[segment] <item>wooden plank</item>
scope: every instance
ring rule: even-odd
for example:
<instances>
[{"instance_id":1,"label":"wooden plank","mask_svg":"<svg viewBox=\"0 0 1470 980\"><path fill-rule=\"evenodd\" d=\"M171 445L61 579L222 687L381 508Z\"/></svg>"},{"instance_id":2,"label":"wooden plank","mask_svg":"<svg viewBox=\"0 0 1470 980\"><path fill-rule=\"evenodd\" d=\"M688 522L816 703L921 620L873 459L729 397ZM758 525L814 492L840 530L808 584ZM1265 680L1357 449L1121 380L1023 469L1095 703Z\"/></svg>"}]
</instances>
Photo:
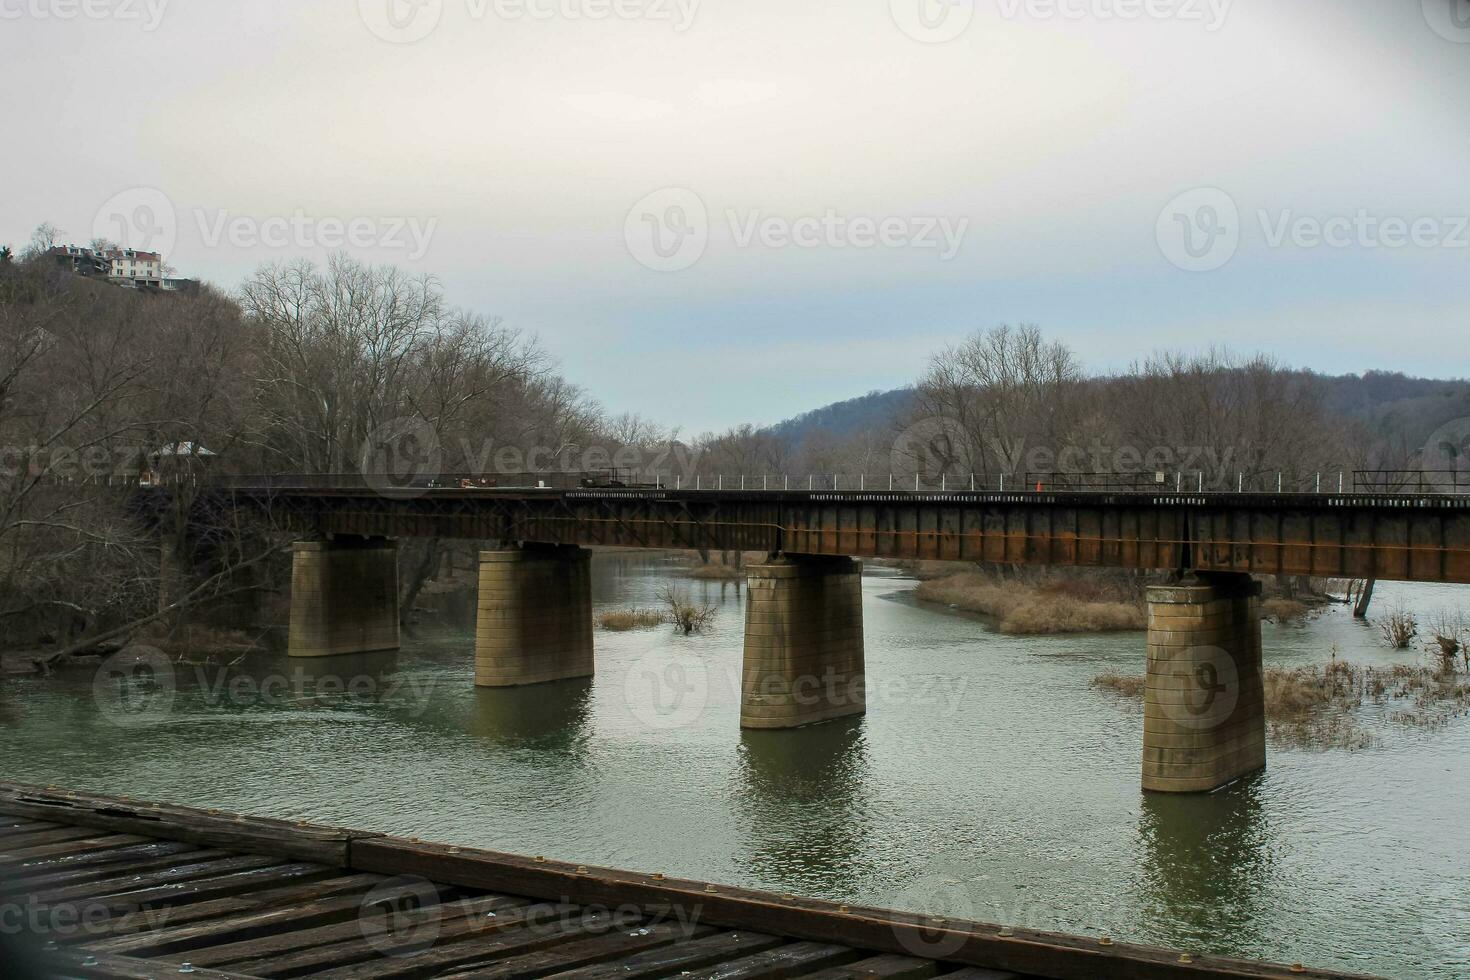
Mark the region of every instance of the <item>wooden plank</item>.
<instances>
[{"instance_id":1,"label":"wooden plank","mask_svg":"<svg viewBox=\"0 0 1470 980\"><path fill-rule=\"evenodd\" d=\"M0 842L5 837L14 834L54 828L63 825L21 818L0 818Z\"/></svg>"},{"instance_id":2,"label":"wooden plank","mask_svg":"<svg viewBox=\"0 0 1470 980\"><path fill-rule=\"evenodd\" d=\"M8 856L0 861L1 868L45 858L60 857L103 851L118 847L155 841L155 838L134 835L108 834L103 833L86 838L63 843L31 848Z\"/></svg>"},{"instance_id":3,"label":"wooden plank","mask_svg":"<svg viewBox=\"0 0 1470 980\"><path fill-rule=\"evenodd\" d=\"M565 940L579 926L555 924L561 911L554 906L540 905L527 908L522 916L501 915L494 919L477 916L441 921L437 927L417 928L424 923L410 924L406 930L371 932L355 940L274 957L230 962L233 969L275 977L291 977L308 974L314 977L332 977L343 968L367 962L412 960L417 963L456 962L455 955L461 943L492 944L508 951L525 951ZM552 916L553 924L526 926L526 917L540 914ZM507 928L506 920L514 920L519 924Z\"/></svg>"},{"instance_id":4,"label":"wooden plank","mask_svg":"<svg viewBox=\"0 0 1470 980\"><path fill-rule=\"evenodd\" d=\"M287 907L337 896L359 895L385 880L380 875L358 874L276 888L266 887L215 899L162 909L164 921L151 928L140 928L137 922L113 922L104 930L105 938L92 937L86 947L125 954L132 948L127 941L146 942L150 936L166 937L192 929L207 929L213 925L229 921L230 917L278 907ZM109 944L120 943L115 949Z\"/></svg>"},{"instance_id":5,"label":"wooden plank","mask_svg":"<svg viewBox=\"0 0 1470 980\"><path fill-rule=\"evenodd\" d=\"M685 980L781 980L861 959L863 954L851 948L839 945L804 942L795 942L690 973Z\"/></svg>"},{"instance_id":6,"label":"wooden plank","mask_svg":"<svg viewBox=\"0 0 1470 980\"><path fill-rule=\"evenodd\" d=\"M295 860L346 866L348 845L353 840L376 835L279 820L241 817L233 814L157 803L144 804L122 798L75 792L64 792L9 782L0 782L0 813L12 816L170 839L249 852L276 854Z\"/></svg>"},{"instance_id":7,"label":"wooden plank","mask_svg":"<svg viewBox=\"0 0 1470 980\"><path fill-rule=\"evenodd\" d=\"M187 952L204 947L213 948L284 933L295 934L316 927L358 919L362 911L363 897L360 893L284 905L173 928L164 928L139 935L117 937L87 944L86 948L134 956L160 956Z\"/></svg>"},{"instance_id":8,"label":"wooden plank","mask_svg":"<svg viewBox=\"0 0 1470 980\"><path fill-rule=\"evenodd\" d=\"M926 980L939 972L935 961L925 958L885 954L864 959L839 967L831 968L804 975L802 980Z\"/></svg>"},{"instance_id":9,"label":"wooden plank","mask_svg":"<svg viewBox=\"0 0 1470 980\"><path fill-rule=\"evenodd\" d=\"M228 852L200 850L189 844L175 844L174 850L157 854L137 856L130 860L107 865L72 868L51 874L30 876L6 880L0 890L5 895L15 897L28 896L40 892L78 885L122 879L145 872L164 870L187 864L194 864L228 856Z\"/></svg>"},{"instance_id":10,"label":"wooden plank","mask_svg":"<svg viewBox=\"0 0 1470 980\"><path fill-rule=\"evenodd\" d=\"M301 863L288 865L276 865L214 877L191 880L146 889L116 893L94 899L90 905L120 914L133 910L182 905L254 890L269 885L280 885L292 880L312 879L330 874L330 870L314 864Z\"/></svg>"},{"instance_id":11,"label":"wooden plank","mask_svg":"<svg viewBox=\"0 0 1470 980\"><path fill-rule=\"evenodd\" d=\"M776 936L747 932L720 932L714 934L638 953L615 961L585 966L548 975L548 980L641 980L672 975L748 955L781 945L786 941Z\"/></svg>"},{"instance_id":12,"label":"wooden plank","mask_svg":"<svg viewBox=\"0 0 1470 980\"><path fill-rule=\"evenodd\" d=\"M729 929L743 929L902 955L940 943L955 952L945 958L955 963L1070 980L1194 980L1201 977L1228 977L1246 980L1347 977L1346 974L1203 955L1182 962L1179 952L1121 943L1103 947L1090 938L1023 929L1002 929L998 925L958 920L940 920L896 911L787 898L768 893L612 869L592 869L530 858L380 837L353 842L352 867L387 875L410 875L489 891L613 907L629 904L653 911L675 909L686 918Z\"/></svg>"},{"instance_id":13,"label":"wooden plank","mask_svg":"<svg viewBox=\"0 0 1470 980\"><path fill-rule=\"evenodd\" d=\"M1010 972L978 968L965 968L942 976L938 980L1025 980L1018 975Z\"/></svg>"},{"instance_id":14,"label":"wooden plank","mask_svg":"<svg viewBox=\"0 0 1470 980\"><path fill-rule=\"evenodd\" d=\"M479 980L527 980L570 968L603 962L662 947L669 947L682 940L697 939L710 934L711 930L697 927L691 929L680 923L664 923L656 925L631 929L613 929L603 934L556 945L548 949L509 957L496 956L492 964L477 963L476 967L454 975ZM435 975L443 968L455 964L435 964L428 973L413 963L400 964L369 964L369 969L353 973L350 977L343 972L329 980L414 980ZM466 957L461 963L472 961Z\"/></svg>"},{"instance_id":15,"label":"wooden plank","mask_svg":"<svg viewBox=\"0 0 1470 980\"><path fill-rule=\"evenodd\" d=\"M70 977L103 978L107 980L156 980L164 975L177 973L177 967L140 959L70 950L58 950L43 954L42 961L58 976ZM190 973L190 980L255 980L239 974L200 969Z\"/></svg>"},{"instance_id":16,"label":"wooden plank","mask_svg":"<svg viewBox=\"0 0 1470 980\"><path fill-rule=\"evenodd\" d=\"M444 971L462 968L471 963L477 968L497 960L574 942L576 937L589 935L588 931L569 922L538 928L523 928L490 935L457 935L437 942L430 948L408 955L407 951L386 957L374 957L312 975L313 980L345 980L377 976L408 977L444 976Z\"/></svg>"},{"instance_id":17,"label":"wooden plank","mask_svg":"<svg viewBox=\"0 0 1470 980\"><path fill-rule=\"evenodd\" d=\"M17 852L32 848L64 843L95 836L93 831L85 827L70 826L12 835L0 841L0 862L6 862Z\"/></svg>"},{"instance_id":18,"label":"wooden plank","mask_svg":"<svg viewBox=\"0 0 1470 980\"><path fill-rule=\"evenodd\" d=\"M752 954L776 948L788 942L782 937L750 932L702 932L698 937L681 941L672 946L655 949L611 962L592 965L556 974L560 980L606 980L615 976L621 977L658 976L669 970L686 974L695 969L742 958Z\"/></svg>"},{"instance_id":19,"label":"wooden plank","mask_svg":"<svg viewBox=\"0 0 1470 980\"><path fill-rule=\"evenodd\" d=\"M279 859L267 856L247 855L230 855L217 851L198 852L203 856L196 862L178 864L159 870L133 874L125 868L114 868L107 878L82 884L43 889L32 893L31 900L38 904L47 905L80 901L151 889L173 883L278 865Z\"/></svg>"},{"instance_id":20,"label":"wooden plank","mask_svg":"<svg viewBox=\"0 0 1470 980\"><path fill-rule=\"evenodd\" d=\"M7 880L0 883L0 892L9 889L12 884L24 880L29 881L39 876L86 868L96 868L156 854L175 854L197 849L194 845L183 842L161 841L142 841L125 837L127 844L50 857L31 859L6 868Z\"/></svg>"},{"instance_id":21,"label":"wooden plank","mask_svg":"<svg viewBox=\"0 0 1470 980\"><path fill-rule=\"evenodd\" d=\"M508 926L524 921L517 913L529 907L528 903L506 896L494 895L459 901L441 899L432 905L425 905L414 911L398 913L391 922L378 910L365 908L365 896L357 897L355 910L352 920L217 944L182 957L203 965L219 965L249 960L260 961L307 949L320 949L392 934L473 916L484 919L492 912ZM432 899L428 894L414 896L419 900Z\"/></svg>"}]
</instances>

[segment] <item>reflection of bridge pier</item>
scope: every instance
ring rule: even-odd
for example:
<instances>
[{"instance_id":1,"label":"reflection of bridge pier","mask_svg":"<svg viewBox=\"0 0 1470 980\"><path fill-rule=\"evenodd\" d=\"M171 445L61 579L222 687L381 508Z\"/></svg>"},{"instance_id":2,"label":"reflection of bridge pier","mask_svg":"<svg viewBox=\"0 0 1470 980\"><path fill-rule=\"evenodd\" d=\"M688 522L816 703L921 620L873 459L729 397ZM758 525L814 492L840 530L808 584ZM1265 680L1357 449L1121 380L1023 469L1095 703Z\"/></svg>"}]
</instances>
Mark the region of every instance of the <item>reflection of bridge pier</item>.
<instances>
[{"instance_id":1,"label":"reflection of bridge pier","mask_svg":"<svg viewBox=\"0 0 1470 980\"><path fill-rule=\"evenodd\" d=\"M1144 896L1156 908L1155 922L1170 930L1166 941L1188 946L1197 943L1202 937L1227 933L1235 935L1240 945L1245 947L1270 873L1271 852L1265 844L1262 811L1256 782L1247 780L1221 792L1207 795L1144 794L1140 823Z\"/></svg>"},{"instance_id":2,"label":"reflection of bridge pier","mask_svg":"<svg viewBox=\"0 0 1470 980\"><path fill-rule=\"evenodd\" d=\"M800 732L747 730L741 733L739 761L745 792L739 797L744 825L742 832L753 868L762 876L794 891L847 892L862 873L860 862L869 849L862 820L861 794L868 766L863 718L851 717Z\"/></svg>"},{"instance_id":3,"label":"reflection of bridge pier","mask_svg":"<svg viewBox=\"0 0 1470 980\"><path fill-rule=\"evenodd\" d=\"M532 691L479 687L474 690L467 729L476 736L498 744L523 747L564 754L572 751L585 737L592 690L591 680L583 678L543 685Z\"/></svg>"}]
</instances>

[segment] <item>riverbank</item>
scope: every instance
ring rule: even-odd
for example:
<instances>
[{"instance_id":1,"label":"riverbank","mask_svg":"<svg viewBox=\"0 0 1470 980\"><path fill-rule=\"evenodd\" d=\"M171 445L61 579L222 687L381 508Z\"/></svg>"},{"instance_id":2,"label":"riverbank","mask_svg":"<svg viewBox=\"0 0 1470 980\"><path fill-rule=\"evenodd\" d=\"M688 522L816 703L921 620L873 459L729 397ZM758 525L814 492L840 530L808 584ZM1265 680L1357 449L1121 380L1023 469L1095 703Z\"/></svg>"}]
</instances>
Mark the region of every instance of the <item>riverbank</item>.
<instances>
[{"instance_id":1,"label":"riverbank","mask_svg":"<svg viewBox=\"0 0 1470 980\"><path fill-rule=\"evenodd\" d=\"M1145 630L1148 621L1141 598L1132 598L1107 582L1069 579L1044 579L1036 583L1004 579L986 572L965 572L920 582L916 596L921 600L995 618L1000 632L1015 635L1124 632Z\"/></svg>"}]
</instances>

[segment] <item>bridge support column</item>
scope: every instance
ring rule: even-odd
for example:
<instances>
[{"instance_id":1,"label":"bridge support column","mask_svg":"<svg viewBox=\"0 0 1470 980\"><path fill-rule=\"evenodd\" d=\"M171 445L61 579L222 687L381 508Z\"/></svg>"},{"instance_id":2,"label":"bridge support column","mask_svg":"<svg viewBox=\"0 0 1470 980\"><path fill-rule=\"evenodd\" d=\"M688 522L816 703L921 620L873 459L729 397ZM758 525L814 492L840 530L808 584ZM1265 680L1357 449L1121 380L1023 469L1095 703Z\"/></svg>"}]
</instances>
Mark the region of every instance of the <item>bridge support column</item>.
<instances>
[{"instance_id":1,"label":"bridge support column","mask_svg":"<svg viewBox=\"0 0 1470 980\"><path fill-rule=\"evenodd\" d=\"M740 725L748 729L786 729L866 713L863 622L861 598L861 563L849 558L787 556L749 568Z\"/></svg>"},{"instance_id":2,"label":"bridge support column","mask_svg":"<svg viewBox=\"0 0 1470 980\"><path fill-rule=\"evenodd\" d=\"M307 541L294 543L288 652L291 657L318 657L399 650L398 551L396 543L385 539L340 537L330 541Z\"/></svg>"},{"instance_id":3,"label":"bridge support column","mask_svg":"<svg viewBox=\"0 0 1470 980\"><path fill-rule=\"evenodd\" d=\"M476 686L492 688L512 687L594 676L590 551L574 547L530 545L515 549L481 552L476 652Z\"/></svg>"},{"instance_id":4,"label":"bridge support column","mask_svg":"<svg viewBox=\"0 0 1470 980\"><path fill-rule=\"evenodd\" d=\"M1143 759L1143 788L1147 791L1182 793L1211 791L1266 766L1259 584L1245 574L1202 574L1179 585L1148 588L1148 662Z\"/></svg>"}]
</instances>

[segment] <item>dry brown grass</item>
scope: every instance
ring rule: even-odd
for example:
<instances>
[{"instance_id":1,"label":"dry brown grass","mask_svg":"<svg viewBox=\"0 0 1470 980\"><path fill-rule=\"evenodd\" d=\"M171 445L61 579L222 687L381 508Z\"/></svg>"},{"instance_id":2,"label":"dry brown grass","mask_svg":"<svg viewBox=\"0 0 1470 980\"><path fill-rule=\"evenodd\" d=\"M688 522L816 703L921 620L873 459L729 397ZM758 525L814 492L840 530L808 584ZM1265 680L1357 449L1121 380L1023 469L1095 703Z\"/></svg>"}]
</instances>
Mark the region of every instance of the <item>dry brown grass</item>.
<instances>
[{"instance_id":1,"label":"dry brown grass","mask_svg":"<svg viewBox=\"0 0 1470 980\"><path fill-rule=\"evenodd\" d=\"M939 603L997 618L1001 632L1019 635L1129 631L1146 629L1146 612L1141 604L1120 597L1104 584L1072 580L1050 581L1035 585L1016 581L1006 581L981 572L970 572L921 583L916 593L921 600Z\"/></svg>"},{"instance_id":2,"label":"dry brown grass","mask_svg":"<svg viewBox=\"0 0 1470 980\"><path fill-rule=\"evenodd\" d=\"M1385 616L1376 623L1386 642L1394 649L1407 649L1418 634L1419 625L1416 618L1404 603L1400 602L1391 607Z\"/></svg>"},{"instance_id":3,"label":"dry brown grass","mask_svg":"<svg viewBox=\"0 0 1470 980\"><path fill-rule=\"evenodd\" d=\"M599 624L604 630L621 632L658 627L666 621L666 617L661 611L634 609L606 612L599 616Z\"/></svg>"},{"instance_id":4,"label":"dry brown grass","mask_svg":"<svg viewBox=\"0 0 1470 980\"><path fill-rule=\"evenodd\" d=\"M687 636L701 632L712 623L717 614L717 607L707 604L698 604L691 600L687 594L672 583L667 583L660 592L660 598L668 609L663 621L672 623L677 631Z\"/></svg>"},{"instance_id":5,"label":"dry brown grass","mask_svg":"<svg viewBox=\"0 0 1470 980\"><path fill-rule=\"evenodd\" d=\"M1273 620L1279 623L1284 623L1300 621L1306 617L1309 611L1307 604L1294 599L1272 598L1262 601L1261 610L1263 618Z\"/></svg>"},{"instance_id":6,"label":"dry brown grass","mask_svg":"<svg viewBox=\"0 0 1470 980\"><path fill-rule=\"evenodd\" d=\"M901 562L898 566L908 571L916 578L921 581L932 581L942 579L974 570L975 566L971 563L961 563L945 561L926 561L918 560Z\"/></svg>"},{"instance_id":7,"label":"dry brown grass","mask_svg":"<svg viewBox=\"0 0 1470 980\"><path fill-rule=\"evenodd\" d=\"M1335 660L1324 666L1267 669L1264 676L1265 709L1270 737L1279 744L1316 749L1341 748L1352 750L1367 748L1376 742L1376 735L1362 724L1361 710L1366 704L1395 709L1385 715L1392 724L1436 730L1445 727L1449 721L1470 709L1470 677L1441 669L1404 664L1386 668L1366 667ZM1092 687L1111 690L1125 697L1143 697L1145 686L1144 678L1105 674L1093 679Z\"/></svg>"},{"instance_id":8,"label":"dry brown grass","mask_svg":"<svg viewBox=\"0 0 1470 980\"><path fill-rule=\"evenodd\" d=\"M1464 659L1467 671L1470 671L1470 620L1463 611L1442 609L1431 616L1428 625L1428 632L1432 642L1428 649L1439 658L1444 669L1453 670L1457 656Z\"/></svg>"},{"instance_id":9,"label":"dry brown grass","mask_svg":"<svg viewBox=\"0 0 1470 980\"><path fill-rule=\"evenodd\" d=\"M1143 677L1108 674L1096 676L1091 683L1092 688L1108 690L1125 697L1143 697L1146 681Z\"/></svg>"}]
</instances>

